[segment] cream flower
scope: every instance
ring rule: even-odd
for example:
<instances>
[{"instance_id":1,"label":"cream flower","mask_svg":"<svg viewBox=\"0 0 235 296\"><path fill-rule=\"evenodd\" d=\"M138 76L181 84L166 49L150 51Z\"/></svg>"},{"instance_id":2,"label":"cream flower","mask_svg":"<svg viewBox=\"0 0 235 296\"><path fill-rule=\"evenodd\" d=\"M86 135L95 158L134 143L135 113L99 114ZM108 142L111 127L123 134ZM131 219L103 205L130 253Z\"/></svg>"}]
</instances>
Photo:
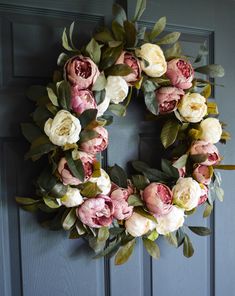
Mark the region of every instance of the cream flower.
<instances>
[{"instance_id":1,"label":"cream flower","mask_svg":"<svg viewBox=\"0 0 235 296\"><path fill-rule=\"evenodd\" d=\"M61 204L69 208L71 207L75 207L83 203L84 200L83 199L82 195L81 195L79 190L76 188L69 187L66 193L66 195L59 199L57 199L57 201L61 206Z\"/></svg>"},{"instance_id":2,"label":"cream flower","mask_svg":"<svg viewBox=\"0 0 235 296\"><path fill-rule=\"evenodd\" d=\"M97 183L97 185L101 191L101 193L99 194L108 195L110 193L111 187L111 181L108 174L104 171L106 170L101 169L101 176L99 177L91 177L88 182Z\"/></svg>"},{"instance_id":3,"label":"cream flower","mask_svg":"<svg viewBox=\"0 0 235 296\"><path fill-rule=\"evenodd\" d=\"M151 220L135 212L134 212L130 218L126 220L125 225L126 229L128 233L135 237L137 237L141 236L154 229L155 227L156 229L156 224Z\"/></svg>"},{"instance_id":4,"label":"cream flower","mask_svg":"<svg viewBox=\"0 0 235 296\"><path fill-rule=\"evenodd\" d=\"M108 76L107 81L107 83L105 89L106 93L105 95L105 99L108 100L108 99L112 102L116 104L117 104L124 101L127 96L128 92L128 85L126 81L120 76Z\"/></svg>"},{"instance_id":5,"label":"cream flower","mask_svg":"<svg viewBox=\"0 0 235 296\"><path fill-rule=\"evenodd\" d=\"M220 139L222 134L222 128L220 123L218 119L214 118L207 118L200 123L200 133L199 137L200 139L208 142L214 144L218 142L219 142Z\"/></svg>"}]
</instances>

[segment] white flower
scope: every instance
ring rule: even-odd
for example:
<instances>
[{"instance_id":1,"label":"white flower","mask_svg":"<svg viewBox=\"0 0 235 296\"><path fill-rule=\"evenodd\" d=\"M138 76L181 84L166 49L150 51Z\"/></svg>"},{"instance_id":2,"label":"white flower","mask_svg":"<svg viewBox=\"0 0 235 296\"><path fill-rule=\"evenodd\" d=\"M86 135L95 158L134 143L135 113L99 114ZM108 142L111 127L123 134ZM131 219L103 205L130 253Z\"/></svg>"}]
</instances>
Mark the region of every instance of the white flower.
<instances>
[{"instance_id":1,"label":"white flower","mask_svg":"<svg viewBox=\"0 0 235 296\"><path fill-rule=\"evenodd\" d=\"M106 195L110 193L111 187L111 181L108 174L104 171L106 170L101 169L101 176L99 177L91 177L88 182L97 183L97 185L101 191L101 195L102 194Z\"/></svg>"},{"instance_id":2,"label":"white flower","mask_svg":"<svg viewBox=\"0 0 235 296\"><path fill-rule=\"evenodd\" d=\"M82 195L81 195L79 190L76 188L69 187L66 193L66 195L59 199L57 199L57 201L61 206L61 204L69 208L71 207L75 207L83 203L84 200L83 199Z\"/></svg>"},{"instance_id":3,"label":"white flower","mask_svg":"<svg viewBox=\"0 0 235 296\"><path fill-rule=\"evenodd\" d=\"M107 109L108 109L110 102L110 98L106 95L103 101L103 102L98 105L97 106L98 114L97 112L97 117L98 117L102 116Z\"/></svg>"},{"instance_id":4,"label":"white flower","mask_svg":"<svg viewBox=\"0 0 235 296\"><path fill-rule=\"evenodd\" d=\"M159 234L165 235L171 232L175 231L182 226L183 226L184 222L184 210L175 206L173 206L171 210L168 214L161 216L157 218L157 222L156 229Z\"/></svg>"},{"instance_id":5,"label":"white flower","mask_svg":"<svg viewBox=\"0 0 235 296\"><path fill-rule=\"evenodd\" d=\"M81 131L81 125L79 119L78 119L67 111L63 110L60 110L53 119L49 118L46 122L44 126L44 130L46 134L49 138L52 143L59 146L62 146L66 144L71 144L76 143L79 139L79 135Z\"/></svg>"},{"instance_id":6,"label":"white flower","mask_svg":"<svg viewBox=\"0 0 235 296\"><path fill-rule=\"evenodd\" d=\"M156 229L156 223L155 223L151 220L135 212L134 212L130 218L126 220L125 225L126 229L128 233L135 237L137 237L141 236L154 229L155 227Z\"/></svg>"},{"instance_id":7,"label":"white flower","mask_svg":"<svg viewBox=\"0 0 235 296\"><path fill-rule=\"evenodd\" d=\"M182 98L178 106L178 110L183 121L195 123L200 122L207 113L207 109L206 100L204 97L197 93L186 93Z\"/></svg>"},{"instance_id":8,"label":"white flower","mask_svg":"<svg viewBox=\"0 0 235 296\"><path fill-rule=\"evenodd\" d=\"M175 185L172 190L173 194L173 203L174 203L180 207L184 208L185 210L189 211L196 207L197 207L201 194L201 188L198 182L194 180L190 177L186 178L180 178Z\"/></svg>"},{"instance_id":9,"label":"white flower","mask_svg":"<svg viewBox=\"0 0 235 296\"><path fill-rule=\"evenodd\" d=\"M116 104L117 104L124 101L127 96L128 92L128 85L126 81L120 76L108 76L107 81L107 83L105 89L106 93L105 95L105 99L108 100L108 99L112 102Z\"/></svg>"},{"instance_id":10,"label":"white flower","mask_svg":"<svg viewBox=\"0 0 235 296\"><path fill-rule=\"evenodd\" d=\"M141 67L142 69L148 76L153 77L160 77L166 72L167 68L167 64L162 50L158 45L149 43L144 43L140 48L135 50L135 54L140 58L141 58ZM147 66L146 64L147 61Z\"/></svg>"},{"instance_id":11,"label":"white flower","mask_svg":"<svg viewBox=\"0 0 235 296\"><path fill-rule=\"evenodd\" d=\"M208 142L214 144L218 142L219 142L220 139L222 134L222 128L220 123L218 119L214 118L207 118L200 123L200 139Z\"/></svg>"}]
</instances>

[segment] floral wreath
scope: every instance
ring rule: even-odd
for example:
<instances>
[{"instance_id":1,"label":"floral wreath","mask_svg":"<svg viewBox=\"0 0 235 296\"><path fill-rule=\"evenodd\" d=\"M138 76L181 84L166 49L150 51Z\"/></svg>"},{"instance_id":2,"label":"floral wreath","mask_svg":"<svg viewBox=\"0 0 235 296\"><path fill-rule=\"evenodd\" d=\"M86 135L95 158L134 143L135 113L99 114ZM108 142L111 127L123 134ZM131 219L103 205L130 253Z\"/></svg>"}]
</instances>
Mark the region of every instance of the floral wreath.
<instances>
[{"instance_id":1,"label":"floral wreath","mask_svg":"<svg viewBox=\"0 0 235 296\"><path fill-rule=\"evenodd\" d=\"M66 53L61 53L58 58L58 69L54 72L53 79L47 86L32 86L28 92L28 97L37 103L33 116L33 123L22 123L23 134L32 145L26 156L34 161L44 157L46 165L36 182L36 194L34 198L16 197L17 202L26 210L46 212L47 218L41 224L52 229L63 229L69 232L69 239L84 238L95 251L95 258L115 255L115 263L119 265L127 261L134 249L136 238L141 237L144 245L150 255L155 258L159 258L160 252L156 242L160 234L176 247L183 245L183 254L190 258L194 252L187 230L203 236L210 234L210 228L184 225L185 219L196 211L197 207L205 207L203 216L208 217L212 211L215 198L223 200L220 175L214 169L234 169L233 165L220 165L221 157L215 143L220 142L225 143L230 134L222 129L226 126L217 119L218 111L216 103L208 100L211 93L212 80L205 80L197 77L196 72L212 77L223 77L224 71L220 65L199 66L202 59L207 53L205 45L201 46L198 55L194 61L183 55L178 40L181 33L175 32L162 36L166 23L165 16L158 20L150 32L136 23L145 9L146 1L138 0L133 20L127 20L125 10L115 3L112 10L114 18L110 29L106 28L96 33L87 45L80 49L76 48L72 39L74 23L70 25L69 32L64 28L62 39L62 43ZM97 156L108 147L108 133L105 126L112 124L113 118L110 113L120 116L125 116L134 89L141 93L148 111L153 119L161 118L163 123L161 131L161 144L167 151L168 159L162 159L161 168L153 168L146 163L138 160L131 162L135 173L130 176L117 164L104 171Z\"/></svg>"}]
</instances>

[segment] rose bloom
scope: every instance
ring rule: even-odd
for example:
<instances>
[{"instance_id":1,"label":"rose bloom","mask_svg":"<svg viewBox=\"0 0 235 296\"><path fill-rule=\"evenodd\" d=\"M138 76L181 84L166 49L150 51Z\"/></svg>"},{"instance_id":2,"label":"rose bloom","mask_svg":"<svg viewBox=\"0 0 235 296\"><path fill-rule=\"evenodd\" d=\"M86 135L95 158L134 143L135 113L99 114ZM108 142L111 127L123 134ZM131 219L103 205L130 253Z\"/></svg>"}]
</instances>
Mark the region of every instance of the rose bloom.
<instances>
[{"instance_id":1,"label":"rose bloom","mask_svg":"<svg viewBox=\"0 0 235 296\"><path fill-rule=\"evenodd\" d=\"M208 166L200 164L194 169L193 174L194 179L200 183L207 185L211 182L211 178L213 174L213 170L211 166Z\"/></svg>"},{"instance_id":2,"label":"rose bloom","mask_svg":"<svg viewBox=\"0 0 235 296\"><path fill-rule=\"evenodd\" d=\"M108 100L116 104L117 104L124 101L128 94L128 90L129 90L127 82L120 76L108 76L106 85L105 90L106 91L105 98L108 98Z\"/></svg>"},{"instance_id":3,"label":"rose bloom","mask_svg":"<svg viewBox=\"0 0 235 296\"><path fill-rule=\"evenodd\" d=\"M52 143L59 146L62 146L66 144L71 144L75 143L79 140L79 136L81 131L81 125L79 119L78 119L67 111L63 110L61 110L55 115L54 119L49 118L46 122L44 126L44 130L46 134L49 138Z\"/></svg>"},{"instance_id":4,"label":"rose bloom","mask_svg":"<svg viewBox=\"0 0 235 296\"><path fill-rule=\"evenodd\" d=\"M151 183L144 189L143 194L143 199L145 202L147 207L150 212L157 216L161 216L166 214L171 210L172 206L173 197L170 188L163 184L159 183Z\"/></svg>"},{"instance_id":5,"label":"rose bloom","mask_svg":"<svg viewBox=\"0 0 235 296\"><path fill-rule=\"evenodd\" d=\"M211 143L214 144L218 142L219 142L220 139L222 134L222 128L220 123L218 119L214 118L207 118L201 122L200 125L200 139Z\"/></svg>"},{"instance_id":6,"label":"rose bloom","mask_svg":"<svg viewBox=\"0 0 235 296\"><path fill-rule=\"evenodd\" d=\"M199 183L190 177L187 178L180 178L175 185L172 190L173 194L173 203L183 208L187 211L191 210L197 206L201 195L201 189Z\"/></svg>"},{"instance_id":7,"label":"rose bloom","mask_svg":"<svg viewBox=\"0 0 235 296\"><path fill-rule=\"evenodd\" d=\"M153 77L160 77L165 73L167 69L167 64L162 50L159 45L149 43L145 43L139 48L135 50L135 55L141 59L141 67L142 69L148 76ZM145 64L147 61L148 65Z\"/></svg>"},{"instance_id":8,"label":"rose bloom","mask_svg":"<svg viewBox=\"0 0 235 296\"><path fill-rule=\"evenodd\" d=\"M91 176L94 170L94 168L93 166L96 160L95 156L92 154L81 151L75 150L73 150L72 155L73 159L76 160L80 159L82 163L84 171L84 176L85 174L84 181L87 181Z\"/></svg>"},{"instance_id":9,"label":"rose bloom","mask_svg":"<svg viewBox=\"0 0 235 296\"><path fill-rule=\"evenodd\" d=\"M160 234L165 235L171 232L175 231L181 227L184 223L184 210L175 206L172 206L171 211L167 214L163 216L158 217L156 227L157 232Z\"/></svg>"},{"instance_id":10,"label":"rose bloom","mask_svg":"<svg viewBox=\"0 0 235 296\"><path fill-rule=\"evenodd\" d=\"M110 195L111 200L112 199L114 207L114 218L121 220L127 219L132 215L133 211L133 206L129 206L127 201L129 196L133 193L133 191L131 187L127 188L122 188L118 187L112 191Z\"/></svg>"},{"instance_id":11,"label":"rose bloom","mask_svg":"<svg viewBox=\"0 0 235 296\"><path fill-rule=\"evenodd\" d=\"M172 60L167 63L167 70L166 74L167 76L170 80L173 86L183 89L189 89L192 85L192 81L194 77L194 71L191 64L187 61L183 59L182 59L177 58Z\"/></svg>"},{"instance_id":12,"label":"rose bloom","mask_svg":"<svg viewBox=\"0 0 235 296\"><path fill-rule=\"evenodd\" d=\"M95 82L100 73L97 66L90 58L86 57L84 57L80 55L81 56L76 56L69 59L65 65L64 69L66 78L72 85L76 85L79 90L84 89L86 89L92 86Z\"/></svg>"},{"instance_id":13,"label":"rose bloom","mask_svg":"<svg viewBox=\"0 0 235 296\"><path fill-rule=\"evenodd\" d=\"M220 156L218 150L216 146L212 144L205 141L195 141L191 147L189 152L192 155L204 154L207 155L207 159L204 161L200 163L203 165L204 165L208 166L217 164L220 160Z\"/></svg>"},{"instance_id":14,"label":"rose bloom","mask_svg":"<svg viewBox=\"0 0 235 296\"><path fill-rule=\"evenodd\" d=\"M98 134L97 137L96 137L80 144L80 149L88 153L96 154L97 153L102 151L106 149L108 145L108 130L103 127L99 126L93 129Z\"/></svg>"},{"instance_id":15,"label":"rose bloom","mask_svg":"<svg viewBox=\"0 0 235 296\"><path fill-rule=\"evenodd\" d=\"M162 114L173 112L177 107L179 101L184 94L184 91L175 87L160 87L156 92L156 97L158 102L159 108L159 113Z\"/></svg>"},{"instance_id":16,"label":"rose bloom","mask_svg":"<svg viewBox=\"0 0 235 296\"><path fill-rule=\"evenodd\" d=\"M97 107L96 102L91 91L87 90L79 90L78 85L71 87L71 106L73 111L79 115L83 113L85 110L90 109L96 109Z\"/></svg>"},{"instance_id":17,"label":"rose bloom","mask_svg":"<svg viewBox=\"0 0 235 296\"><path fill-rule=\"evenodd\" d=\"M156 228L156 223L155 223L151 220L135 212L134 211L130 218L126 220L125 225L127 232L134 237L138 237L143 235Z\"/></svg>"},{"instance_id":18,"label":"rose bloom","mask_svg":"<svg viewBox=\"0 0 235 296\"><path fill-rule=\"evenodd\" d=\"M101 176L99 177L91 177L88 182L97 183L97 185L101 191L101 194L106 195L108 195L110 193L111 187L111 181L108 174L104 171L106 170L101 169Z\"/></svg>"},{"instance_id":19,"label":"rose bloom","mask_svg":"<svg viewBox=\"0 0 235 296\"><path fill-rule=\"evenodd\" d=\"M79 190L76 188L69 187L66 193L66 195L59 199L57 199L57 201L60 205L64 205L66 207L71 208L69 207L74 207L78 206L83 203L84 200L83 199L82 195L81 195Z\"/></svg>"},{"instance_id":20,"label":"rose bloom","mask_svg":"<svg viewBox=\"0 0 235 296\"><path fill-rule=\"evenodd\" d=\"M197 93L186 93L182 98L178 105L178 109L180 116L183 121L188 122L195 123L200 122L207 113L207 109L206 100L204 97Z\"/></svg>"},{"instance_id":21,"label":"rose bloom","mask_svg":"<svg viewBox=\"0 0 235 296\"><path fill-rule=\"evenodd\" d=\"M131 53L124 51L122 53L116 62L116 64L125 64L129 66L132 70L133 72L125 76L122 76L125 81L131 84L131 83L135 83L137 81L141 78L141 69L139 60Z\"/></svg>"},{"instance_id":22,"label":"rose bloom","mask_svg":"<svg viewBox=\"0 0 235 296\"><path fill-rule=\"evenodd\" d=\"M201 194L198 205L200 205L206 202L208 198L208 191L209 191L207 186L203 184L200 184L201 190Z\"/></svg>"},{"instance_id":23,"label":"rose bloom","mask_svg":"<svg viewBox=\"0 0 235 296\"><path fill-rule=\"evenodd\" d=\"M90 198L84 201L84 202L77 210L77 216L80 218L81 222L90 227L96 228L100 228L104 226L108 226L112 223L114 210L112 201L109 196L103 195L99 195L95 198Z\"/></svg>"}]
</instances>

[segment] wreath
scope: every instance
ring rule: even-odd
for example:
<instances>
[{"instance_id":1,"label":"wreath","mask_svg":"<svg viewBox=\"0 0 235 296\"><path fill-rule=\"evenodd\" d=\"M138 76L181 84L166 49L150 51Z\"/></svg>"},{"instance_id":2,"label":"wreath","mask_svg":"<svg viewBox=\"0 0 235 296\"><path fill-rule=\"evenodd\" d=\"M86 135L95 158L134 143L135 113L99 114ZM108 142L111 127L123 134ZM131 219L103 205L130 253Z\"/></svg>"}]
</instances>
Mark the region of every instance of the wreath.
<instances>
[{"instance_id":1,"label":"wreath","mask_svg":"<svg viewBox=\"0 0 235 296\"><path fill-rule=\"evenodd\" d=\"M78 50L74 44L73 32L74 22L70 26L69 31L65 28L62 35L62 44L65 51L58 56L58 69L54 72L52 81L46 86L31 86L27 96L35 102L36 108L32 115L33 123L22 123L22 132L31 145L26 157L35 161L41 158L45 161L44 169L36 181L36 192L34 198L15 197L24 210L44 212L42 225L56 230L62 228L69 233L69 239L84 238L95 251L95 258L115 255L115 264L125 263L132 253L138 236L142 238L144 246L152 257L159 258L160 253L157 241L160 234L176 247L183 245L183 254L189 258L195 253L188 234L189 230L200 236L210 235L211 230L205 227L184 225L187 217L195 212L198 207L205 207L203 216L207 217L211 214L216 196L222 201L223 193L220 176L214 169L235 169L232 165L219 165L222 158L214 143L220 142L225 143L230 137L229 133L223 130L225 125L217 119L218 111L216 103L209 99L214 77L221 77L225 74L222 66L213 64L201 66L201 62L207 51L205 44L200 47L198 55L195 59L182 54L178 32L162 34L166 25L166 17L161 17L150 30L139 26L137 22L145 9L146 1L138 0L133 20L128 20L125 11L121 6L114 4L111 28L106 28L96 32L87 45ZM134 173L128 175L118 164L108 168L101 168L100 155L108 146L108 133L106 126L112 124L113 118L112 113L118 116L125 116L131 99L135 99L137 95L145 102L148 118L161 127L161 144L167 153L167 158L161 160L161 168L153 168L150 164L137 160L131 162ZM208 80L202 79L198 72L212 78Z\"/></svg>"}]
</instances>

